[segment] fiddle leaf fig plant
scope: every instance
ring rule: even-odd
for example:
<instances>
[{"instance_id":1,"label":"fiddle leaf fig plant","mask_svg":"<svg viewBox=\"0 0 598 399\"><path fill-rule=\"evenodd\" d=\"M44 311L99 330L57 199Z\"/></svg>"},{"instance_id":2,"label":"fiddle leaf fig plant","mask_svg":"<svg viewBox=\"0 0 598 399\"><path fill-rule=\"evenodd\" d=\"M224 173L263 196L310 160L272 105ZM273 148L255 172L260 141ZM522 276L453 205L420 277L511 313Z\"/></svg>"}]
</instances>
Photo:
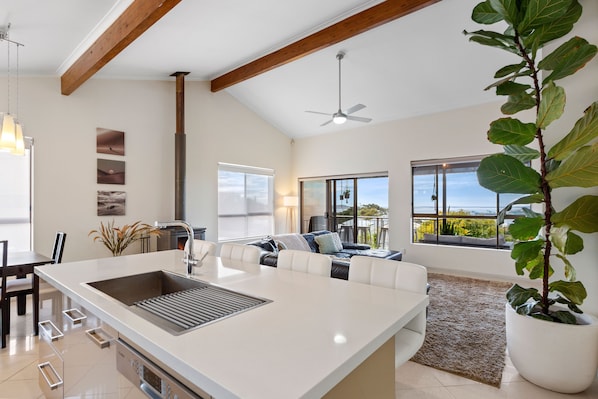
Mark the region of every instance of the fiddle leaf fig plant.
<instances>
[{"instance_id":1,"label":"fiddle leaf fig plant","mask_svg":"<svg viewBox=\"0 0 598 399\"><path fill-rule=\"evenodd\" d=\"M479 184L496 193L521 194L519 198L506 206L499 214L497 222L503 224L506 213L515 205L530 205L523 207L524 215L515 219L509 230L515 242L511 252L518 275L528 274L529 279L541 279L543 289L524 288L516 284L507 292L507 300L518 313L556 322L576 324L574 313L581 313L579 307L587 296L585 286L578 280L570 256L584 250L583 238L577 233L598 233L598 196L588 194L579 196L561 210L555 207L553 196L557 191L571 187L589 188L598 186L598 101L591 104L568 132L549 126L564 114L566 103L565 90L556 83L575 73L595 56L598 48L576 35L540 59L540 50L549 43L568 34L583 13L579 0L486 0L474 7L472 21L485 25L501 24L502 31L479 30L465 33L474 42L514 54L519 60L499 69L493 77L497 80L485 89L495 89L497 95L507 97L500 111L506 116L491 122L487 135L490 142L503 146L503 153L487 156L480 164L477 173ZM524 121L511 116L526 110L534 110L533 120ZM562 279L556 280L552 278L557 266L562 268ZM556 310L550 306L556 303L566 305L569 310ZM557 142L549 149L547 142Z\"/></svg>"}]
</instances>

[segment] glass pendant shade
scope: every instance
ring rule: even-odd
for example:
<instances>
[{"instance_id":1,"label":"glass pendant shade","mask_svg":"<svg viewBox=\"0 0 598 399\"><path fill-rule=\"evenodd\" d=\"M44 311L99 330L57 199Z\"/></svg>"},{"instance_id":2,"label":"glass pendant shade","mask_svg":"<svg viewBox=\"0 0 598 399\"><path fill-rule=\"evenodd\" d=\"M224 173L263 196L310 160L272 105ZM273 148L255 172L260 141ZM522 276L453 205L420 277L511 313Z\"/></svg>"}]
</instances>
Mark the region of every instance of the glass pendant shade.
<instances>
[{"instance_id":1,"label":"glass pendant shade","mask_svg":"<svg viewBox=\"0 0 598 399\"><path fill-rule=\"evenodd\" d=\"M16 124L14 118L9 114L4 114L2 121L2 129L0 135L0 150L14 152L16 148Z\"/></svg>"},{"instance_id":2,"label":"glass pendant shade","mask_svg":"<svg viewBox=\"0 0 598 399\"><path fill-rule=\"evenodd\" d=\"M23 132L21 124L17 122L16 124L15 122L16 129L16 133L15 137L16 139L15 148L12 152L13 154L18 155L24 155L25 153L25 148L24 141Z\"/></svg>"}]
</instances>

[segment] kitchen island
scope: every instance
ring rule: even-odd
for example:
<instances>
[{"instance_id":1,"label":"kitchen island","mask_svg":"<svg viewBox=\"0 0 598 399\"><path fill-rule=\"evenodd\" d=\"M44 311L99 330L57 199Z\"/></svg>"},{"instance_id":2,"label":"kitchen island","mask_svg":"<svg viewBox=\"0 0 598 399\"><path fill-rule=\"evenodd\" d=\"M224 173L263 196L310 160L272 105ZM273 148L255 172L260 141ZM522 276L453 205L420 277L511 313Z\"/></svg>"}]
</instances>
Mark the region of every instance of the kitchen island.
<instances>
[{"instance_id":1,"label":"kitchen island","mask_svg":"<svg viewBox=\"0 0 598 399\"><path fill-rule=\"evenodd\" d=\"M251 264L227 263L217 257L207 257L191 278L211 283L234 291L270 300L266 304L178 335L173 334L134 313L122 303L87 284L93 282L161 270L184 274L183 251L173 250L36 267L37 275L89 310L118 331L118 335L172 374L192 390L197 387L218 399L231 398L297 398L346 397L348 391L361 398L370 389L380 389L390 398L394 398L394 334L428 305L427 295L411 293Z\"/></svg>"}]
</instances>

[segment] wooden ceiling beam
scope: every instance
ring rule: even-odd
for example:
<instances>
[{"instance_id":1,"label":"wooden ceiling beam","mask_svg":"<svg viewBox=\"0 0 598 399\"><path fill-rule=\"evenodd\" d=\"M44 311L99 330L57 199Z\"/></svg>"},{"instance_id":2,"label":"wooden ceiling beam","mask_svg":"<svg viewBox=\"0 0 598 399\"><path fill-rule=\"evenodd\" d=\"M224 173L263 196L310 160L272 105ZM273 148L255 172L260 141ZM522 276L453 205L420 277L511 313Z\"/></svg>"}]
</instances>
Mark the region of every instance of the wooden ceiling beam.
<instances>
[{"instance_id":1,"label":"wooden ceiling beam","mask_svg":"<svg viewBox=\"0 0 598 399\"><path fill-rule=\"evenodd\" d=\"M183 0L135 0L116 20L70 67L61 77L61 91L63 95L70 95L79 87L116 56L150 27Z\"/></svg>"},{"instance_id":2,"label":"wooden ceiling beam","mask_svg":"<svg viewBox=\"0 0 598 399\"><path fill-rule=\"evenodd\" d=\"M355 36L440 1L441 0L387 0L379 4L345 19L256 60L235 69L211 81L211 91L216 92L268 71Z\"/></svg>"}]
</instances>

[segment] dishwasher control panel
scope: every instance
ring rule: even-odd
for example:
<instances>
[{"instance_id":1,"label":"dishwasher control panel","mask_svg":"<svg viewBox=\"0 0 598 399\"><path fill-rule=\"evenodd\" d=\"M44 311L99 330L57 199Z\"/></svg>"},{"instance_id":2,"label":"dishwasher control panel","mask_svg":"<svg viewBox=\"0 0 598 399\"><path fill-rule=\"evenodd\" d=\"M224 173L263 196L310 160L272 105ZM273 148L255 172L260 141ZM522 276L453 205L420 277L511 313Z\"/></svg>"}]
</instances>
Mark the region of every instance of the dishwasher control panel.
<instances>
[{"instance_id":1,"label":"dishwasher control panel","mask_svg":"<svg viewBox=\"0 0 598 399\"><path fill-rule=\"evenodd\" d=\"M142 391L148 397L154 399L209 399L212 397L205 393L198 394L190 390L177 380L150 360L126 343L119 339L117 342L117 370Z\"/></svg>"}]
</instances>

